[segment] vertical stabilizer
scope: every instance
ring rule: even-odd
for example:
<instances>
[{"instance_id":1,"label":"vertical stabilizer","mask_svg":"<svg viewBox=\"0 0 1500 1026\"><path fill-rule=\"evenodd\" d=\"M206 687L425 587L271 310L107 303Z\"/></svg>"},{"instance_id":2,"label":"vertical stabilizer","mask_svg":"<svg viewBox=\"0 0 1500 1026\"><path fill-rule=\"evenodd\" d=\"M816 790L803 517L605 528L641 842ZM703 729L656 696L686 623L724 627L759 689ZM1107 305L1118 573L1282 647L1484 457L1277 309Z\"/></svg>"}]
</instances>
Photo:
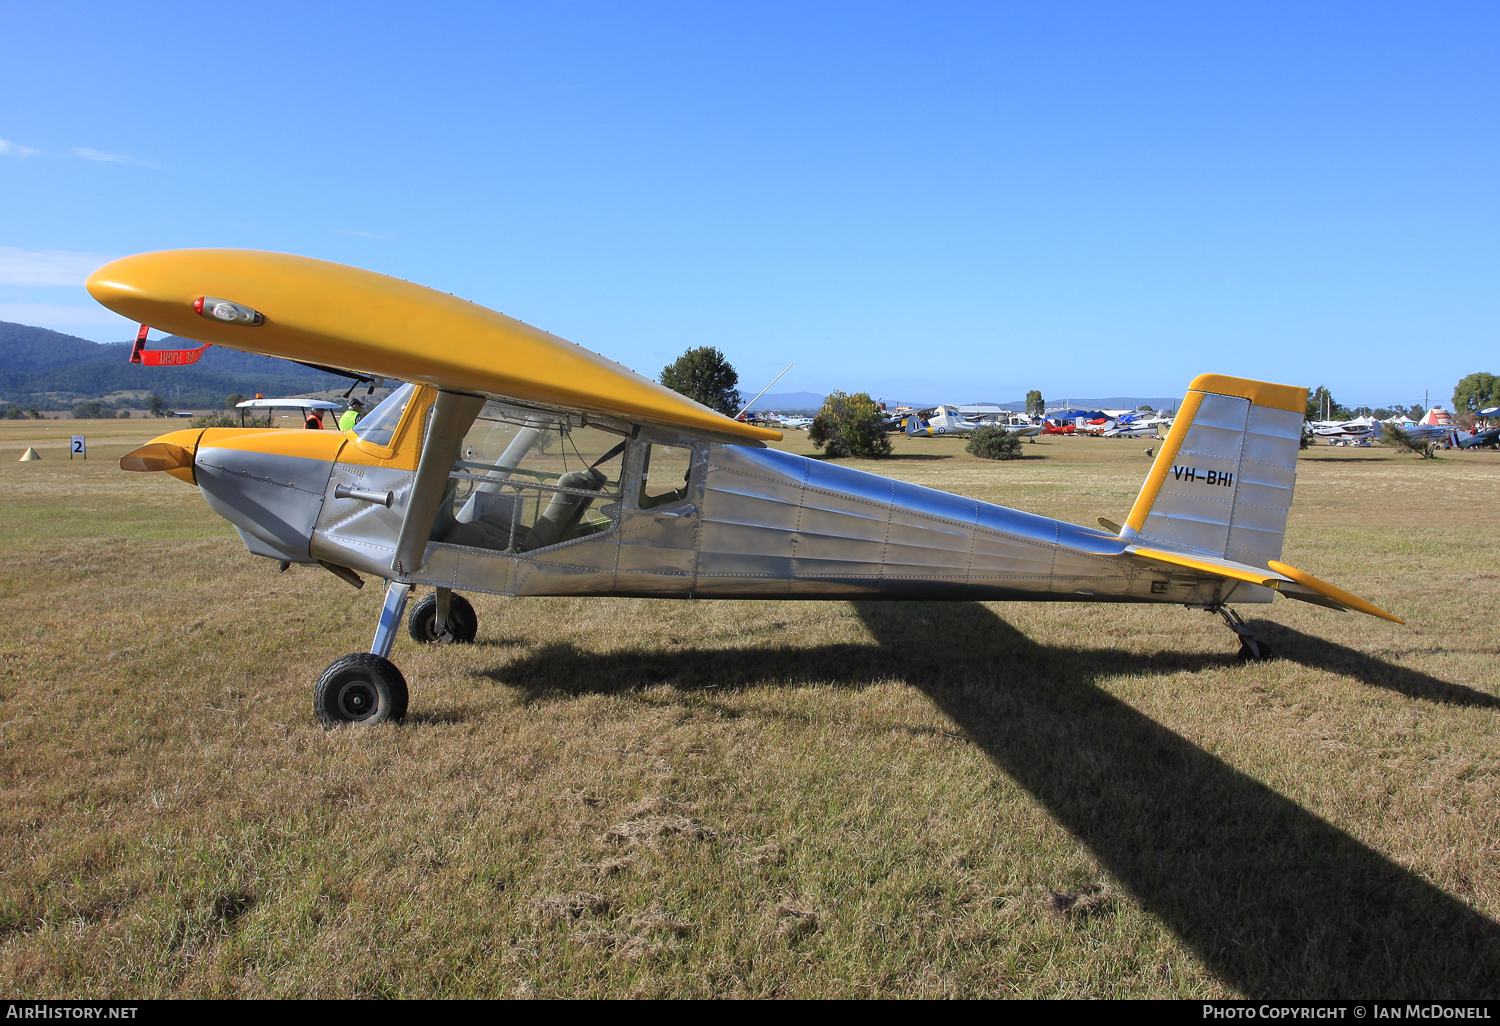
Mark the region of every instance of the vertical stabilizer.
<instances>
[{"instance_id":1,"label":"vertical stabilizer","mask_svg":"<svg viewBox=\"0 0 1500 1026\"><path fill-rule=\"evenodd\" d=\"M1160 544L1262 567L1281 556L1285 527L1294 489L1307 389L1206 373L1194 379L1121 534L1133 542ZM1238 593L1236 600L1255 599Z\"/></svg>"}]
</instances>

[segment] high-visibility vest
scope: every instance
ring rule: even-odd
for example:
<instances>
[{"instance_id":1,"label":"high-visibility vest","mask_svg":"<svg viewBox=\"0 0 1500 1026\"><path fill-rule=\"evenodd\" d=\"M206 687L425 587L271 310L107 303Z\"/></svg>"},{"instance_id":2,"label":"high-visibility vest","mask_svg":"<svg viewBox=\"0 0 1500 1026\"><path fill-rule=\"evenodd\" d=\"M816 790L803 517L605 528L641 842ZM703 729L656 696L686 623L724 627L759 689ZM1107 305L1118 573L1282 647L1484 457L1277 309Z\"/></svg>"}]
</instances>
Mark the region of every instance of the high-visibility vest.
<instances>
[{"instance_id":1,"label":"high-visibility vest","mask_svg":"<svg viewBox=\"0 0 1500 1026\"><path fill-rule=\"evenodd\" d=\"M348 431L352 429L358 421L360 417L359 411L348 409L339 417L338 424L339 431Z\"/></svg>"},{"instance_id":2,"label":"high-visibility vest","mask_svg":"<svg viewBox=\"0 0 1500 1026\"><path fill-rule=\"evenodd\" d=\"M320 419L314 415L309 415L306 420L304 427L307 429L322 429L322 423Z\"/></svg>"}]
</instances>

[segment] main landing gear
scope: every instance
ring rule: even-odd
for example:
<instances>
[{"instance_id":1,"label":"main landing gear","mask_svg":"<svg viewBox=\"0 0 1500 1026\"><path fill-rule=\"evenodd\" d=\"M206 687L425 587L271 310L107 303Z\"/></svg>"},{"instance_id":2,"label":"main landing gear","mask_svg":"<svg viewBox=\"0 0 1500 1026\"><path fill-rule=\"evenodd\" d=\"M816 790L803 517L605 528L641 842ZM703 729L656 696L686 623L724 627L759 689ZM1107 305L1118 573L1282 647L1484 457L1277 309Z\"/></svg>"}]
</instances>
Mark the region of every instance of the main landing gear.
<instances>
[{"instance_id":1,"label":"main landing gear","mask_svg":"<svg viewBox=\"0 0 1500 1026\"><path fill-rule=\"evenodd\" d=\"M1238 613L1223 604L1212 610L1218 612L1228 626L1239 638L1241 646L1236 658L1242 662L1268 660L1274 658L1270 646L1256 637L1253 632Z\"/></svg>"},{"instance_id":2,"label":"main landing gear","mask_svg":"<svg viewBox=\"0 0 1500 1026\"><path fill-rule=\"evenodd\" d=\"M408 707L408 688L403 674L388 658L413 586L392 581L388 586L375 636L369 652L354 653L337 659L326 668L314 688L313 702L316 715L326 727L344 724L370 725L403 719ZM406 626L413 639L426 643L472 643L477 633L477 615L468 600L443 587L417 603Z\"/></svg>"}]
</instances>

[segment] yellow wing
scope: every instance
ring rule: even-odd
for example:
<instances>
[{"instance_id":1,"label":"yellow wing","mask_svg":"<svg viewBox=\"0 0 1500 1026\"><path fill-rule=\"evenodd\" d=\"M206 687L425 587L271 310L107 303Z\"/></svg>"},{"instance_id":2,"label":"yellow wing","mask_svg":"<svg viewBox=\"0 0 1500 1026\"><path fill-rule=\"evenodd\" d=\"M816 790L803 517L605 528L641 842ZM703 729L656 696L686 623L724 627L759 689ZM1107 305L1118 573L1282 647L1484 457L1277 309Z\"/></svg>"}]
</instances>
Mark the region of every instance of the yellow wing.
<instances>
[{"instance_id":1,"label":"yellow wing","mask_svg":"<svg viewBox=\"0 0 1500 1026\"><path fill-rule=\"evenodd\" d=\"M749 440L776 440L781 433L732 420L587 349L485 307L406 281L339 264L293 255L243 250L205 249L153 252L122 258L100 268L86 282L91 295L106 307L134 321L185 337L241 350L468 392L489 394L547 406L595 412L626 419L696 429ZM193 305L207 296L259 313L221 321Z\"/></svg>"}]
</instances>

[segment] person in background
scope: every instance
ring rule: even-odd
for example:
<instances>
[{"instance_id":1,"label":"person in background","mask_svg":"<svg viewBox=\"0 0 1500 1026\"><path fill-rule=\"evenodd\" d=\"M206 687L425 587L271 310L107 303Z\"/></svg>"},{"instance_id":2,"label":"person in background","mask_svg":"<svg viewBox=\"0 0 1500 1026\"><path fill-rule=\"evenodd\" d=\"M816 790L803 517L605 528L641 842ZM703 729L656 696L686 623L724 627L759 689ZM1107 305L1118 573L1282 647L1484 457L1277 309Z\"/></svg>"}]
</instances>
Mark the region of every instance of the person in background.
<instances>
[{"instance_id":1,"label":"person in background","mask_svg":"<svg viewBox=\"0 0 1500 1026\"><path fill-rule=\"evenodd\" d=\"M322 409L311 409L304 424L305 429L315 430L323 428L322 420L323 414Z\"/></svg>"},{"instance_id":2,"label":"person in background","mask_svg":"<svg viewBox=\"0 0 1500 1026\"><path fill-rule=\"evenodd\" d=\"M338 418L338 430L343 431L350 431L363 416L363 405L360 399L356 397L350 400L348 409Z\"/></svg>"}]
</instances>

